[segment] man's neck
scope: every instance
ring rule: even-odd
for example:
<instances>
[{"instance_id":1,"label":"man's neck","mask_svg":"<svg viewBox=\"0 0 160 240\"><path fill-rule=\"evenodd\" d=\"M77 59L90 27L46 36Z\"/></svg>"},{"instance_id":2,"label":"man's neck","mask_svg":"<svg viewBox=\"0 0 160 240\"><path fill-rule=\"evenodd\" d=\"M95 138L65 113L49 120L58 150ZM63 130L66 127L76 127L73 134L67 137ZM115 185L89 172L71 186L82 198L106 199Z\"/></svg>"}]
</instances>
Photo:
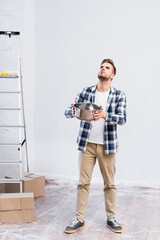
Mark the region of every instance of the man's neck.
<instances>
[{"instance_id":1,"label":"man's neck","mask_svg":"<svg viewBox=\"0 0 160 240\"><path fill-rule=\"evenodd\" d=\"M106 92L111 90L111 81L99 81L96 88L99 92Z\"/></svg>"}]
</instances>

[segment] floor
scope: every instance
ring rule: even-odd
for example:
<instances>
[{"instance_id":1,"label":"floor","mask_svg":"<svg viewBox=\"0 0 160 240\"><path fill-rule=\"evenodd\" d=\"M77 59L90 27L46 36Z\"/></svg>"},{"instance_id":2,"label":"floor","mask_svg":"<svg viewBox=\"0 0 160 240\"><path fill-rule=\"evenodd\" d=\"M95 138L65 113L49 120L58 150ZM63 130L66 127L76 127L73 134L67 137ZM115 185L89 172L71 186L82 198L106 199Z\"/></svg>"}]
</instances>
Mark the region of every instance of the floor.
<instances>
[{"instance_id":1,"label":"floor","mask_svg":"<svg viewBox=\"0 0 160 240\"><path fill-rule=\"evenodd\" d=\"M71 183L67 181L47 180L46 183L46 193L44 197L40 197L35 200L35 221L31 223L9 224L0 224L0 240L65 240L67 239L72 240L147 240L160 240L160 189L153 189L141 187L122 186L122 185L117 186L117 220L123 225L123 234L116 234L110 231L106 226L106 218L104 208L103 186L99 184L96 185L92 184L90 190L90 198L85 220L85 228L73 234L65 234L64 231L65 227L70 223L75 215L76 197L76 182Z\"/></svg>"}]
</instances>

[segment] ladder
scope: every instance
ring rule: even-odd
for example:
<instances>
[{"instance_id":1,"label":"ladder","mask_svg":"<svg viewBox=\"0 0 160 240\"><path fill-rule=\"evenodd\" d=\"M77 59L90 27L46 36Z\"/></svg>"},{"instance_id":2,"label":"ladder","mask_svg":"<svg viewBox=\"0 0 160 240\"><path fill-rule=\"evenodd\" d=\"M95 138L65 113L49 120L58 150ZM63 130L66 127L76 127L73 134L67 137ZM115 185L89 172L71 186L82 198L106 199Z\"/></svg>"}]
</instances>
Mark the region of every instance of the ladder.
<instances>
[{"instance_id":1,"label":"ladder","mask_svg":"<svg viewBox=\"0 0 160 240\"><path fill-rule=\"evenodd\" d=\"M22 161L22 147L25 146L26 161L27 167L27 172L29 172L28 155L27 145L26 128L25 120L24 105L23 93L22 78L21 68L20 49L20 32L10 31L0 31L0 37L4 37L4 42L5 40L10 41L12 41L12 38L16 38L16 40L18 45L17 52L18 50L17 57L17 67L16 71L12 72L6 72L0 73L0 87L2 83L2 81L19 81L15 83L17 84L17 85L17 89L13 91L0 91L0 95L11 94L12 96L14 95L18 96L18 107L0 107L0 112L6 111L8 115L11 111L16 111L18 115L18 124L6 124L8 125L2 124L0 126L0 128L7 129L14 129L12 128L18 129L18 142L10 142L4 143L0 142L0 147L12 146L17 147L19 158L18 160L10 161L11 160L3 161L5 160L0 160L0 164L7 165L15 165L19 166L19 178L13 178L9 179L5 178L0 178L0 183L19 183L20 185L20 190L21 194L23 192L22 181L23 176L22 175L23 170ZM23 135L24 139L22 139L22 132L23 130Z\"/></svg>"}]
</instances>

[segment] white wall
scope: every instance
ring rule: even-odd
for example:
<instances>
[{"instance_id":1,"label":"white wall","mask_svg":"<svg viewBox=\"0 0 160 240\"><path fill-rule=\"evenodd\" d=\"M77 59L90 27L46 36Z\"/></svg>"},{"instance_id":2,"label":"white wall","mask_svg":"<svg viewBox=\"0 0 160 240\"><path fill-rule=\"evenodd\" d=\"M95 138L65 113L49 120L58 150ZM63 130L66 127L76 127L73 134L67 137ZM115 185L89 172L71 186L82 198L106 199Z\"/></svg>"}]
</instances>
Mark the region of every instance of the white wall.
<instances>
[{"instance_id":1,"label":"white wall","mask_svg":"<svg viewBox=\"0 0 160 240\"><path fill-rule=\"evenodd\" d=\"M30 166L31 171L53 175L77 177L78 173L77 162L78 151L76 141L80 121L76 119L65 119L64 110L74 99L77 93L84 87L96 84L99 65L102 59L108 57L113 59L117 67L117 75L113 82L113 86L122 90L126 93L128 102L128 121L126 125L119 128L120 147L117 156L117 181L136 182L150 184L154 183L159 184L160 179L159 170L159 137L160 131L159 122L160 118L159 109L159 59L160 51L159 44L160 40L159 27L160 15L160 2L156 0L140 1L135 0L130 1L124 0L119 1L97 0L80 1L68 0L49 0L45 1L41 0L0 0L0 30L21 30L21 42L24 82L24 95ZM94 178L101 178L97 165L94 171Z\"/></svg>"},{"instance_id":2,"label":"white wall","mask_svg":"<svg viewBox=\"0 0 160 240\"><path fill-rule=\"evenodd\" d=\"M117 75L113 82L113 86L126 92L128 103L128 121L126 125L119 128L119 135L120 145L119 152L117 156L117 172L116 179L120 181L148 183L159 183L160 179L159 169L160 165L159 160L159 136L160 132L159 121L160 120L159 85L160 74L159 70L160 40L159 26L160 18L160 2L156 0L140 0L142 1L134 0L130 1L126 0L117 1L101 0L83 0L79 1L69 0L50 0L46 1L36 0L36 116L36 122L35 126L36 136L36 146L35 171L49 174L73 176L77 176L78 172L77 167L77 150L76 139L78 132L79 120L73 119L65 119L63 114L66 107L73 101L75 96L84 87L92 85L97 82L97 74L101 60L104 58L113 58L117 67ZM94 172L94 177L100 178L98 166Z\"/></svg>"},{"instance_id":3,"label":"white wall","mask_svg":"<svg viewBox=\"0 0 160 240\"><path fill-rule=\"evenodd\" d=\"M35 41L36 33L35 18L35 14L36 0L25 0L25 10L24 14L25 18L24 27L24 38L25 36L24 45L24 75L23 73L24 77L23 83L24 87L24 96L25 112L26 120L27 132L28 150L29 168L30 172L34 172L35 151L35 47L36 43Z\"/></svg>"},{"instance_id":4,"label":"white wall","mask_svg":"<svg viewBox=\"0 0 160 240\"><path fill-rule=\"evenodd\" d=\"M20 45L22 66L23 84L24 100L25 112L27 131L28 149L29 163L30 171L33 171L34 157L34 118L35 106L34 102L35 98L35 34L35 0L27 0L23 1L19 0L0 0L0 31L20 31ZM17 70L17 51L18 41L15 41L15 37L10 38L3 39L3 36L0 36L0 42L1 40L0 49L1 53L0 58L0 73L5 71L12 70ZM0 142L14 142L18 141L17 136L18 131L12 128L4 129L0 128ZM9 160L11 161L18 160L18 156L16 149L8 148L4 150L5 147L0 147L0 161ZM17 114L13 114L13 112L7 112L7 114L1 111L0 114L0 124L2 125L13 124L17 124L18 122ZM12 95L5 96L5 100L3 93L0 96L0 101L1 107L15 107L16 102L16 98ZM7 80L1 79L0 84L0 89L5 91L10 90L11 85L16 91L16 80ZM17 167L11 166L1 165L0 170L0 176L3 177L9 173L19 171ZM26 164L25 155L23 154L23 160ZM10 83L14 81L15 85Z\"/></svg>"}]
</instances>

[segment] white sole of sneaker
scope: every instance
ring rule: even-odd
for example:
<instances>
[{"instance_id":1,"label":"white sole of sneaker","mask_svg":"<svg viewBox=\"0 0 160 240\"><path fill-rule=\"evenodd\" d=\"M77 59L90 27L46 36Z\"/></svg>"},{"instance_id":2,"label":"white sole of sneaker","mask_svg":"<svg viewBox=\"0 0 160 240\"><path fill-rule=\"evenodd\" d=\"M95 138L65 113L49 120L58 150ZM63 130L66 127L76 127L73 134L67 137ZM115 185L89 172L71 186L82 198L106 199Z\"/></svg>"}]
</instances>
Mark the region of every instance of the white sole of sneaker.
<instances>
[{"instance_id":1,"label":"white sole of sneaker","mask_svg":"<svg viewBox=\"0 0 160 240\"><path fill-rule=\"evenodd\" d=\"M108 225L107 226L112 232L117 233L122 233L122 230L115 230Z\"/></svg>"}]
</instances>

